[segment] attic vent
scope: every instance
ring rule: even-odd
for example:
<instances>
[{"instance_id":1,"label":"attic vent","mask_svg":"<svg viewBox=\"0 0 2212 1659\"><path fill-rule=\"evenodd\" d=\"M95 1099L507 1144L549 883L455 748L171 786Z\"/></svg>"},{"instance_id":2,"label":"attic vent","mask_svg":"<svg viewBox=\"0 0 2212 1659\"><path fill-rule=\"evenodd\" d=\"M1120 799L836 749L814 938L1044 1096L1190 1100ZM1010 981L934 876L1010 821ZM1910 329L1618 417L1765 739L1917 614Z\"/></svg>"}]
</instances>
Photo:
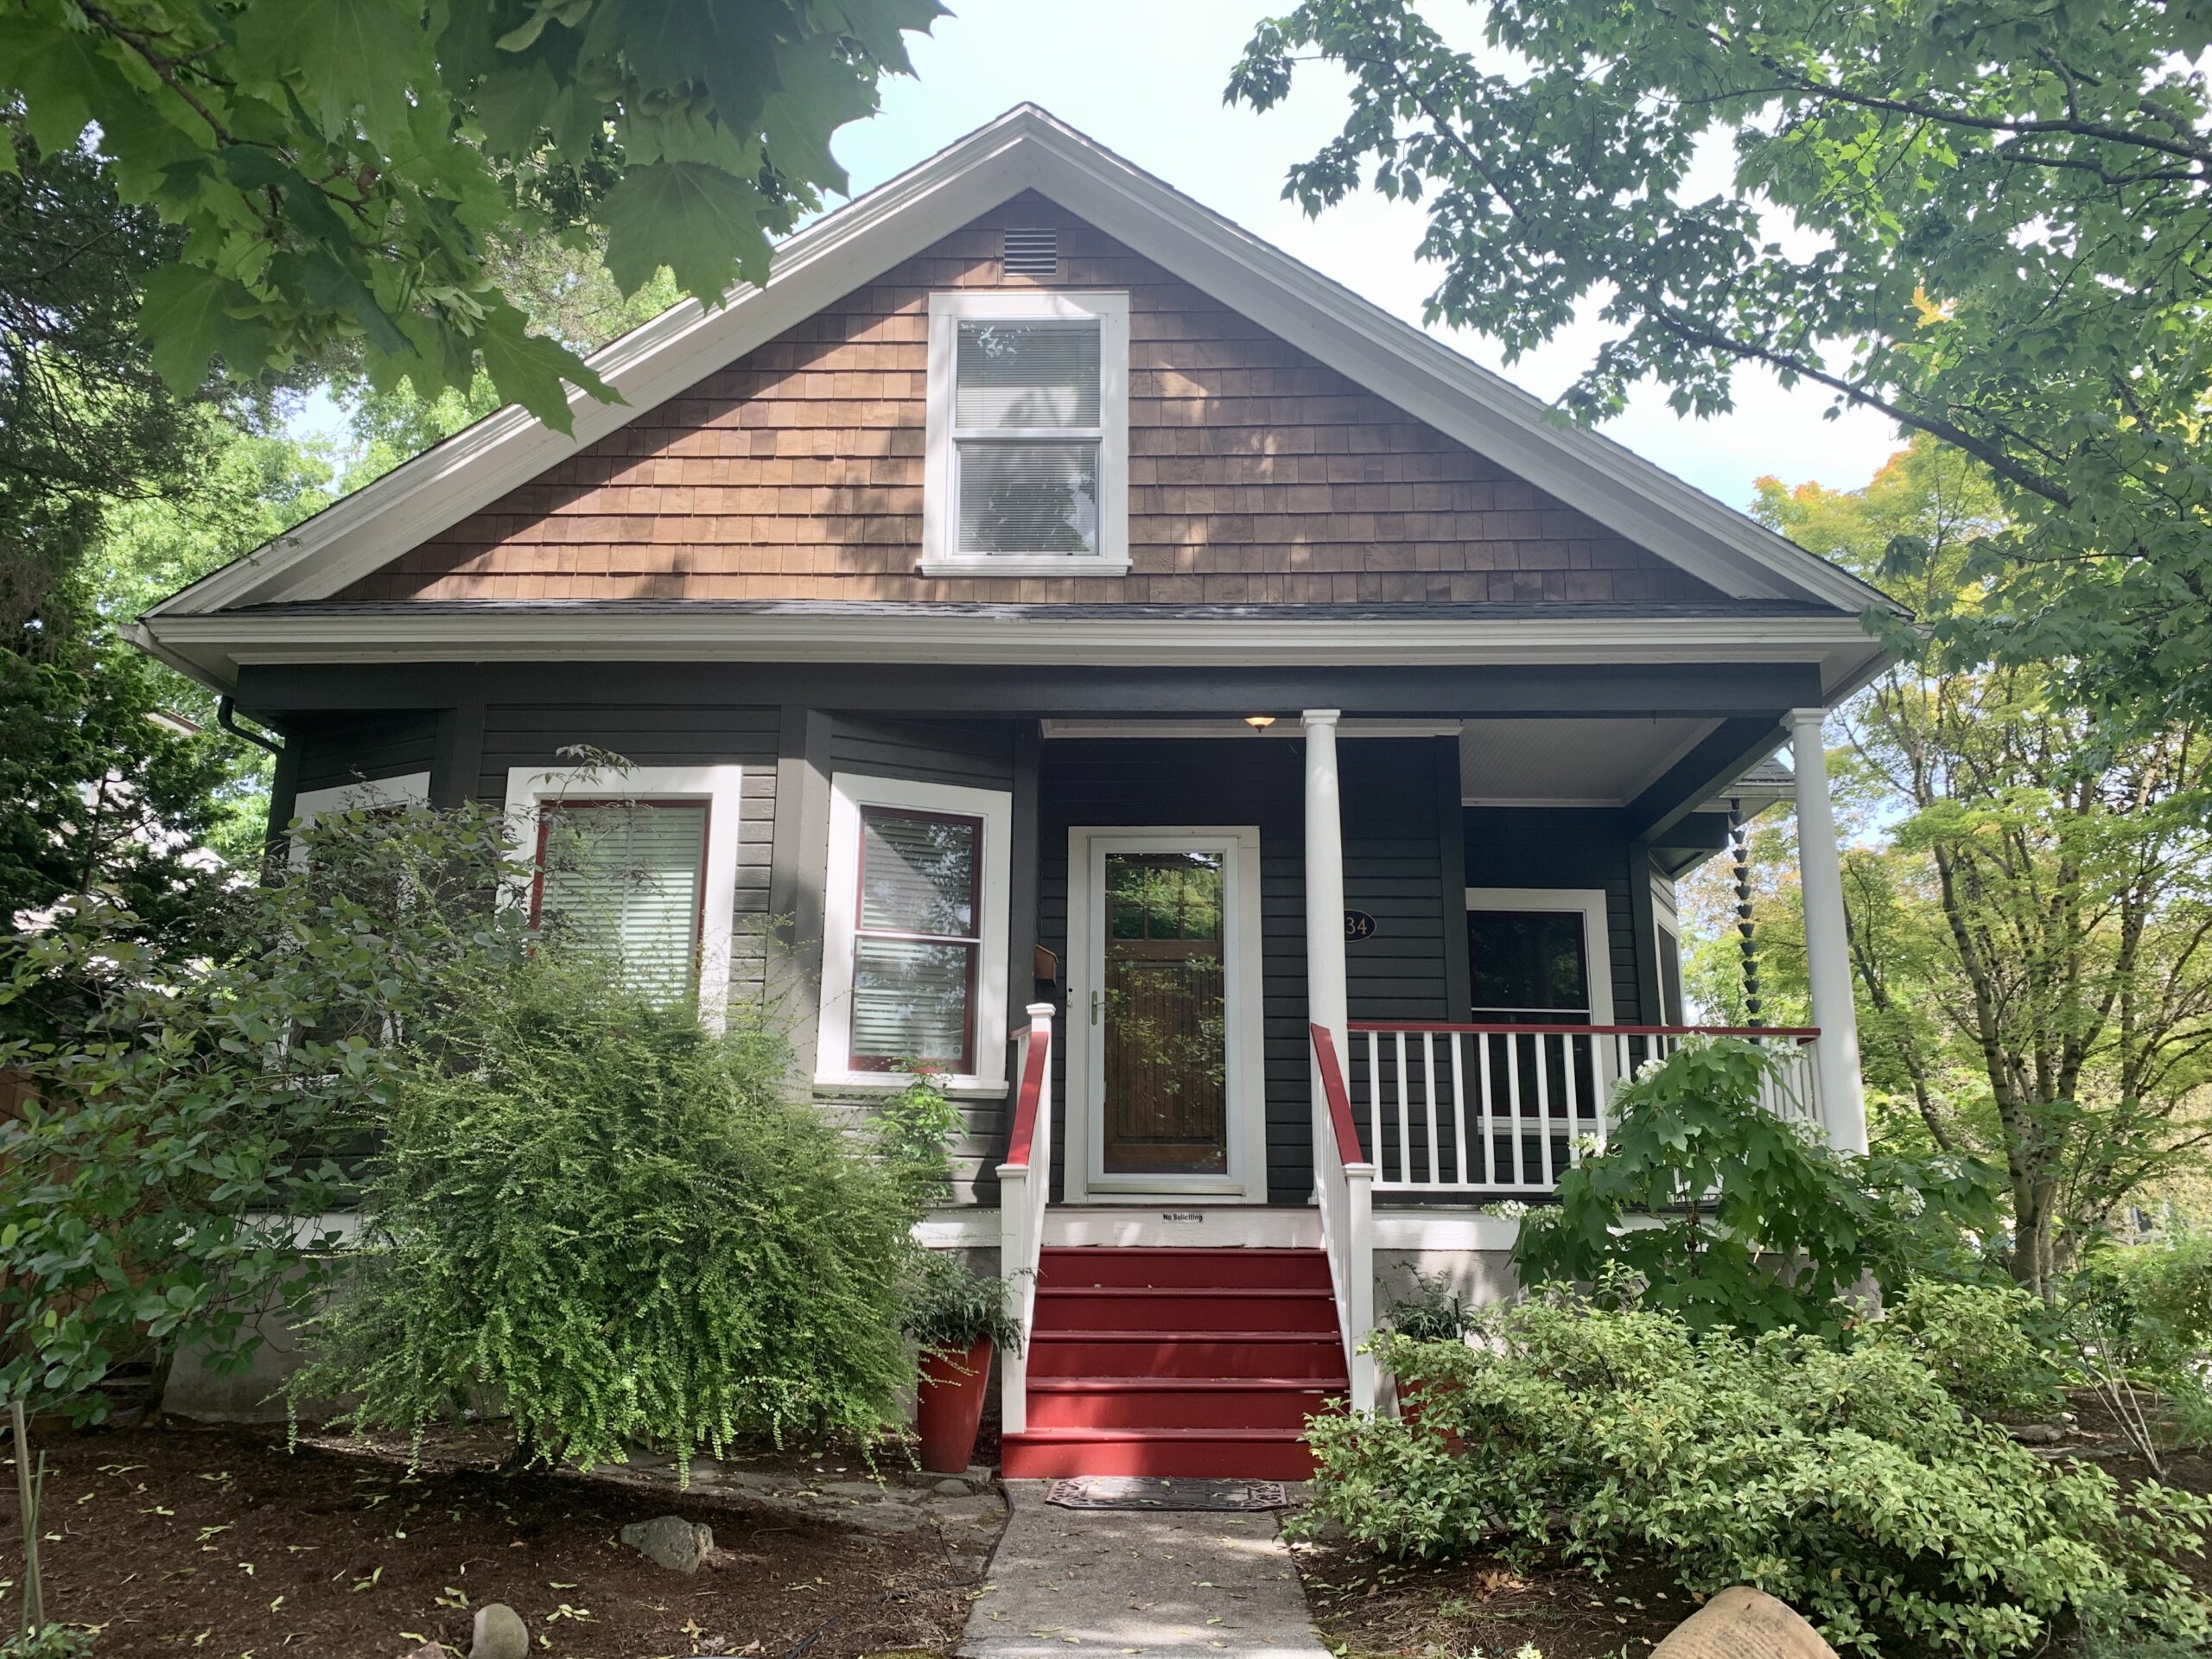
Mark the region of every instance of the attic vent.
<instances>
[{"instance_id":1,"label":"attic vent","mask_svg":"<svg viewBox=\"0 0 2212 1659\"><path fill-rule=\"evenodd\" d=\"M1002 267L1004 274L1052 277L1057 274L1058 260L1057 231L1052 227L1007 229L1003 233Z\"/></svg>"}]
</instances>

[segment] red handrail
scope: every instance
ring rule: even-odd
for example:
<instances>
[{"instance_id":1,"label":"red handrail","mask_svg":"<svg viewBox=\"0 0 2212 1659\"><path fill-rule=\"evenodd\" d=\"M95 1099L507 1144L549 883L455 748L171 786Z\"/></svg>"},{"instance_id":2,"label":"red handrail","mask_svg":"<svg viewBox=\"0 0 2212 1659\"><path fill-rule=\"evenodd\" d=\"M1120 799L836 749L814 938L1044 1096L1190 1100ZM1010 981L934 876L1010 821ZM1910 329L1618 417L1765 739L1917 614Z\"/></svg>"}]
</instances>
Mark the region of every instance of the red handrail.
<instances>
[{"instance_id":1,"label":"red handrail","mask_svg":"<svg viewBox=\"0 0 2212 1659\"><path fill-rule=\"evenodd\" d=\"M1318 1062L1340 1161L1347 1165L1363 1162L1366 1157L1360 1145L1346 1090L1343 1070L1338 1062L1332 1033L1327 1027L1317 1023L1308 1023L1311 1039Z\"/></svg>"},{"instance_id":2,"label":"red handrail","mask_svg":"<svg viewBox=\"0 0 2212 1659\"><path fill-rule=\"evenodd\" d=\"M1745 1027L1623 1025L1556 1025L1355 1020L1348 1022L1349 1032L1377 1033L1572 1034L1668 1036L1702 1036L1794 1038L1802 1042L1818 1039L1820 1027Z\"/></svg>"},{"instance_id":3,"label":"red handrail","mask_svg":"<svg viewBox=\"0 0 2212 1659\"><path fill-rule=\"evenodd\" d=\"M1019 1089L1006 1163L1027 1169L1049 1059L1051 1034L1049 1027L1040 1034L1032 1035Z\"/></svg>"}]
</instances>

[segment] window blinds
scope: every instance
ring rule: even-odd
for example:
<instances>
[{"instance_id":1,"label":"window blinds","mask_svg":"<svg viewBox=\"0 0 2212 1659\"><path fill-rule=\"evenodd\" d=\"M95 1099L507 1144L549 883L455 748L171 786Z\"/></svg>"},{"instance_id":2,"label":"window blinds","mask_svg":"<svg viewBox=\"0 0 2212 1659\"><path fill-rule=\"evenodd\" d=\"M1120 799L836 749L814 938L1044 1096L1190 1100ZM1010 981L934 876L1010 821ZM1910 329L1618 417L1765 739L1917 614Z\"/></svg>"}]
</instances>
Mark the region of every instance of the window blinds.
<instances>
[{"instance_id":1,"label":"window blinds","mask_svg":"<svg viewBox=\"0 0 2212 1659\"><path fill-rule=\"evenodd\" d=\"M708 808L705 803L563 802L546 804L541 823L539 920L550 922L579 941L616 955L626 981L650 995L673 1000L690 995L694 988L702 900Z\"/></svg>"},{"instance_id":2,"label":"window blinds","mask_svg":"<svg viewBox=\"0 0 2212 1659\"><path fill-rule=\"evenodd\" d=\"M972 1007L981 940L977 938L982 830L979 820L870 808L862 810L858 911L855 926L849 1055L855 1067L892 1070L910 1060L963 1072L973 1070Z\"/></svg>"},{"instance_id":3,"label":"window blinds","mask_svg":"<svg viewBox=\"0 0 2212 1659\"><path fill-rule=\"evenodd\" d=\"M1102 333L1095 319L1020 322L963 321L957 328L954 417L958 506L958 551L988 554L1093 554L1098 551Z\"/></svg>"}]
</instances>

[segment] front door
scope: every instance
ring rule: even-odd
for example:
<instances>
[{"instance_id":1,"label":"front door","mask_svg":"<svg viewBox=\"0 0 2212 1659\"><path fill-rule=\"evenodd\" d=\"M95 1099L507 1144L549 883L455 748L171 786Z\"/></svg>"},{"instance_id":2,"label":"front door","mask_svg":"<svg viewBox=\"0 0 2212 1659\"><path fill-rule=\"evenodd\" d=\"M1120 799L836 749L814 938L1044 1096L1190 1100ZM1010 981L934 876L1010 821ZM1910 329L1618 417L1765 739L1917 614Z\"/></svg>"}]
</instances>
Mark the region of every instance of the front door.
<instances>
[{"instance_id":1,"label":"front door","mask_svg":"<svg viewBox=\"0 0 2212 1659\"><path fill-rule=\"evenodd\" d=\"M1248 1179L1262 1178L1250 1144L1259 1108L1256 1051L1256 837L1248 830L1078 832L1071 874L1071 1059L1079 1057L1087 1128L1087 1185L1092 1195L1245 1195Z\"/></svg>"}]
</instances>

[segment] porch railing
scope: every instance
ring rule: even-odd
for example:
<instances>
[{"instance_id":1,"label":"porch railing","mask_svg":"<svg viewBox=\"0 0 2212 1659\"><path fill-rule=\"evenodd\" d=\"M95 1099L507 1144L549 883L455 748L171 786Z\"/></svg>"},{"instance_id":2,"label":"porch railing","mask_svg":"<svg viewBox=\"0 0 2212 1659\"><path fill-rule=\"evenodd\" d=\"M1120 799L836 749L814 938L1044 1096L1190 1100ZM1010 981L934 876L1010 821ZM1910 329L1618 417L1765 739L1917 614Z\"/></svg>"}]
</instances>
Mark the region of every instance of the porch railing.
<instances>
[{"instance_id":1,"label":"porch railing","mask_svg":"<svg viewBox=\"0 0 2212 1659\"><path fill-rule=\"evenodd\" d=\"M1614 1083L1697 1036L1732 1036L1758 1042L1780 1056L1762 1087L1762 1104L1777 1116L1818 1128L1821 1122L1813 1060L1814 1028L1353 1022L1350 1026L1349 1096L1366 1116L1365 1153L1375 1168L1375 1192L1510 1196L1541 1194L1554 1190L1560 1173L1579 1162L1585 1146L1603 1147L1609 1130L1608 1107Z\"/></svg>"},{"instance_id":2,"label":"porch railing","mask_svg":"<svg viewBox=\"0 0 2212 1659\"><path fill-rule=\"evenodd\" d=\"M1005 1283L1007 1308L1022 1334L1019 1344L1001 1355L1002 1429L1016 1433L1026 1429L1027 1367L1052 1162L1052 1118L1051 1092L1052 1006L1041 1002L1027 1007L1029 1026L1018 1040L1018 1084L1007 1160L999 1166L1001 1237L1000 1270Z\"/></svg>"},{"instance_id":3,"label":"porch railing","mask_svg":"<svg viewBox=\"0 0 2212 1659\"><path fill-rule=\"evenodd\" d=\"M1350 1384L1350 1405L1354 1410L1371 1409L1375 1402L1375 1372L1373 1358L1359 1351L1374 1325L1371 1193L1376 1169L1363 1154L1347 1092L1344 1072L1329 1028L1315 1022L1308 1027L1319 1084L1314 1103L1316 1186L1324 1248L1328 1260Z\"/></svg>"}]
</instances>

